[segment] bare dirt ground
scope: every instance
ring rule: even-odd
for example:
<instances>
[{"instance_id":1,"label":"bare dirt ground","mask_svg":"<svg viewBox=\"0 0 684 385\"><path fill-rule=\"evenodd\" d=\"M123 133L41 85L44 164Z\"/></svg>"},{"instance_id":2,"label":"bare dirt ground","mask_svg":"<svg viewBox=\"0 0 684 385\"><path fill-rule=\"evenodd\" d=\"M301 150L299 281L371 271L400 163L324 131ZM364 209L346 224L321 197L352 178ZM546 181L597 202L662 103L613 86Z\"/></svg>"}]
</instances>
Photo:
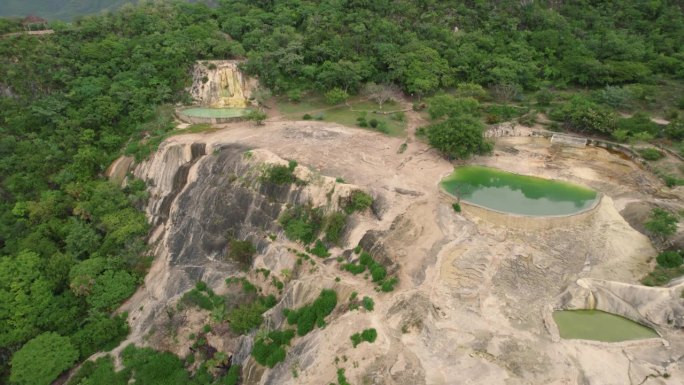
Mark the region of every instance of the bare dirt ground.
<instances>
[{"instance_id":1,"label":"bare dirt ground","mask_svg":"<svg viewBox=\"0 0 684 385\"><path fill-rule=\"evenodd\" d=\"M409 146L403 154L397 151L404 140L365 130L318 122L268 121L264 127L243 123L228 125L214 133L181 135L168 138L168 143L207 143L207 153L220 144L235 143L269 151L284 159L292 159L322 175L341 178L386 198L386 211L379 219L368 215L355 217L356 226L346 239L346 248L353 248L368 229L384 231L383 245L400 267L400 285L393 293L377 293L368 281L339 270L335 264L324 266L292 283L312 287L327 282L346 293L353 290L376 299L374 312L348 312L337 316L328 326L294 342L286 360L259 382L256 375L249 377L248 383L313 384L336 382L336 367L344 367L351 384L672 384L684 378L681 357L684 350L684 335L664 332L666 339L626 345L594 344L568 340L554 341L546 329L541 312L569 285L584 277L635 283L650 269L655 251L646 237L629 226L619 213L627 202L649 201L664 188L659 180L629 161L602 149L553 147L545 138L498 138L493 156L473 158L470 163L491 166L519 173L566 180L592 187L605 195L590 221L542 231L506 228L473 215L466 209L461 215L453 212L450 199L439 192L439 179L451 172L454 166L424 144L414 140L415 128L423 123L416 114L408 114ZM348 336L369 326L378 329L378 341L352 348ZM126 307L138 309L146 292L154 292L164 273L151 277ZM163 271L163 260L159 258L152 270ZM144 343L143 336L133 335L129 341Z\"/></svg>"}]
</instances>

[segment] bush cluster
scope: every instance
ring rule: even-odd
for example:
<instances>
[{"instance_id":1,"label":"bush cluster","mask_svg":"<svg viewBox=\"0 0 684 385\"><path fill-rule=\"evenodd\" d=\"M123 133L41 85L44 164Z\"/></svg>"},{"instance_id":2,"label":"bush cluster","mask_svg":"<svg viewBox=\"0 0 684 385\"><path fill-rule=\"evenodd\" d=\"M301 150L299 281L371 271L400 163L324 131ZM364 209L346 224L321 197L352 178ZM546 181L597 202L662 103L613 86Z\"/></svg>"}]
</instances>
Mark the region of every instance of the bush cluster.
<instances>
[{"instance_id":1,"label":"bush cluster","mask_svg":"<svg viewBox=\"0 0 684 385\"><path fill-rule=\"evenodd\" d=\"M318 298L312 303L295 310L285 309L284 314L289 325L297 325L297 334L302 337L313 330L315 326L320 327L325 326L325 317L329 315L334 309L337 304L337 295L335 291L330 289L323 289Z\"/></svg>"},{"instance_id":2,"label":"bush cluster","mask_svg":"<svg viewBox=\"0 0 684 385\"><path fill-rule=\"evenodd\" d=\"M285 330L283 331L270 331L267 335L256 339L251 354L259 364L272 368L278 363L284 361L286 355L285 346L289 345L291 340L295 334L293 330Z\"/></svg>"},{"instance_id":3,"label":"bush cluster","mask_svg":"<svg viewBox=\"0 0 684 385\"><path fill-rule=\"evenodd\" d=\"M357 211L363 211L370 207L373 202L373 198L367 193L361 190L355 190L351 192L349 197L344 198L340 197L340 205L347 214L350 214Z\"/></svg>"},{"instance_id":4,"label":"bush cluster","mask_svg":"<svg viewBox=\"0 0 684 385\"><path fill-rule=\"evenodd\" d=\"M352 342L354 348L359 344L364 341L372 343L377 339L377 331L373 327L369 329L364 329L361 333L357 333L353 334L350 338Z\"/></svg>"}]
</instances>

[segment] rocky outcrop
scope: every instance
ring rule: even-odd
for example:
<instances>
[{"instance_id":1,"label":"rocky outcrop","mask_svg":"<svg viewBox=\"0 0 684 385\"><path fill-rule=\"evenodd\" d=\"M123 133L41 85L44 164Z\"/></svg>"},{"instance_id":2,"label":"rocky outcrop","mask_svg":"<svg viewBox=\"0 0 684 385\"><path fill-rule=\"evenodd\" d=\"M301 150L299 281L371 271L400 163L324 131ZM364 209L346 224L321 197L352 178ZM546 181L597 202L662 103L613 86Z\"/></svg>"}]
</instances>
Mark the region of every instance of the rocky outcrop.
<instances>
[{"instance_id":1,"label":"rocky outcrop","mask_svg":"<svg viewBox=\"0 0 684 385\"><path fill-rule=\"evenodd\" d=\"M299 184L276 185L263 180L264 170L272 164L288 164L284 160L266 150L251 150L239 144L218 144L208 149L206 143L181 143L164 142L153 157L136 168L135 176L146 181L151 191L146 213L153 226L151 240L156 258L143 287L122 309L131 313L132 340L137 340L154 328L155 322L164 318L168 308L200 279L220 293L227 277L242 274L241 267L227 257L230 239L248 240L256 246L258 257L254 264L279 274L284 270L296 271L296 259L289 251L288 242L277 221L283 210L288 206L310 204L329 211L338 209L338 202L358 186L336 183L334 178L320 176L301 166L296 167L295 174L307 183ZM268 313L267 323L276 327L282 323L282 309L296 307L312 300L326 284L319 280L306 283L296 282L289 286L278 306ZM244 337L235 353L235 360L248 358L252 339Z\"/></svg>"},{"instance_id":2,"label":"rocky outcrop","mask_svg":"<svg viewBox=\"0 0 684 385\"><path fill-rule=\"evenodd\" d=\"M239 68L240 61L228 60L214 60L210 61L200 61L195 65L193 75L193 82L190 92L193 98L200 104L218 108L230 107L239 108L246 108L250 103L251 93L255 86L255 81L246 77Z\"/></svg>"}]
</instances>

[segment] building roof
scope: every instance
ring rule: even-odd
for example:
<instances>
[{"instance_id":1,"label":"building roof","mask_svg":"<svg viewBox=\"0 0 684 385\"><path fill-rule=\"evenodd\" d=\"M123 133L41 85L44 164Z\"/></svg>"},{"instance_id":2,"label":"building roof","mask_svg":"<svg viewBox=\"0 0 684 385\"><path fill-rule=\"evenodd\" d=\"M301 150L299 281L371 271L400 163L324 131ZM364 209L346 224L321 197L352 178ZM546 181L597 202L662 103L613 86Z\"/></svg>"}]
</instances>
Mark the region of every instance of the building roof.
<instances>
[{"instance_id":1,"label":"building roof","mask_svg":"<svg viewBox=\"0 0 684 385\"><path fill-rule=\"evenodd\" d=\"M47 20L35 15L30 15L28 16L22 20L22 24L26 25L27 24L44 24L48 22Z\"/></svg>"}]
</instances>

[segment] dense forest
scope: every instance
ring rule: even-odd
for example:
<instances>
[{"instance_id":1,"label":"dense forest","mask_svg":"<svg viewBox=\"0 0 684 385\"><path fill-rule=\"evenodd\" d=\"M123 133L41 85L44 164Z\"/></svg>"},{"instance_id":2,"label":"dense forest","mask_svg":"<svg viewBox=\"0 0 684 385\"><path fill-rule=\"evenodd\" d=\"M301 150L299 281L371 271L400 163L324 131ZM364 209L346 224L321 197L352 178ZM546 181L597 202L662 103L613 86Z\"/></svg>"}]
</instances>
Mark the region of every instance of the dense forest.
<instances>
[{"instance_id":1,"label":"dense forest","mask_svg":"<svg viewBox=\"0 0 684 385\"><path fill-rule=\"evenodd\" d=\"M416 100L469 83L490 91L504 90L514 102L536 93L552 98L555 91L592 90L594 97L582 95L558 106L551 114L571 128L608 136L618 129L615 111L633 101L652 99L659 86L684 81L684 19L681 2L672 0L538 1L286 0L222 0L215 6L166 1L124 6L116 12L54 24L55 34L47 36L16 35L0 37L0 327L0 362L3 378L17 384L47 384L63 371L99 350L115 347L127 334L126 316L111 316L118 305L136 290L150 263L145 240L149 228L141 211L146 199L144 182L138 180L122 190L101 177L111 161L124 152L143 158L173 125L169 105L190 102L185 90L191 79L191 67L197 59L246 59L245 69L276 94L296 100L306 93L321 93L337 88L354 95L368 83L395 84ZM671 127L664 133L635 123L621 125L628 135L647 131L677 141L684 138L684 129L677 118L684 101L672 94L662 107L673 110ZM138 384L160 383L141 375L144 350L127 350L124 359L138 365ZM115 383L127 383L132 371L113 377L100 372L112 369L109 361L90 371ZM187 377L178 358L163 356L179 374L171 383L186 383ZM0 19L0 31L7 32L16 27L16 21ZM101 383L85 374L74 383ZM34 363L53 368L39 376ZM211 375L196 379L197 383L212 383Z\"/></svg>"}]
</instances>

